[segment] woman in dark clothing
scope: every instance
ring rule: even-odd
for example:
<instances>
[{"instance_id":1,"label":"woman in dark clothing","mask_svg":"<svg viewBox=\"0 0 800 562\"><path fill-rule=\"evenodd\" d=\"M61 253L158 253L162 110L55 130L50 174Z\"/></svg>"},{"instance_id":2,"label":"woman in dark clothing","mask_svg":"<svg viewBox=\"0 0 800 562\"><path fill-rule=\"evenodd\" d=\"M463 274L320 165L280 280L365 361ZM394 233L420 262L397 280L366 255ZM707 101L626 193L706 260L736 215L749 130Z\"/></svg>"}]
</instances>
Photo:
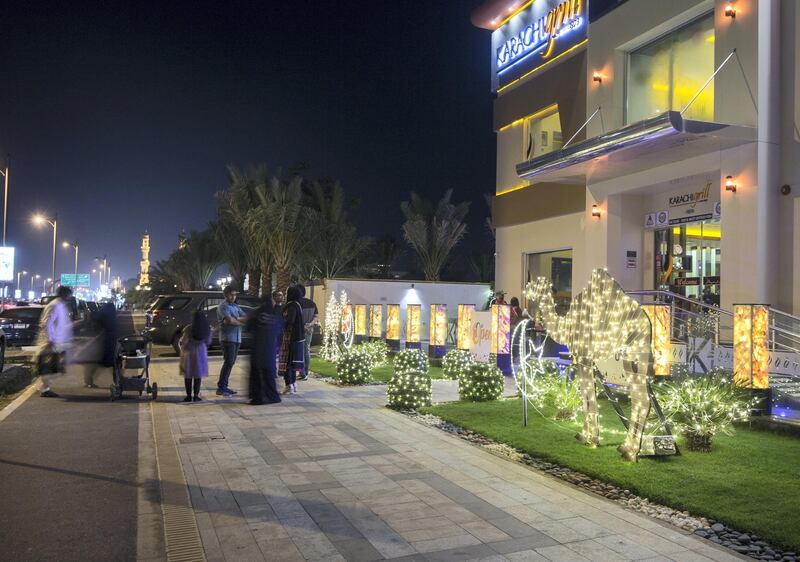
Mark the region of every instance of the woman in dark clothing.
<instances>
[{"instance_id":1,"label":"woman in dark clothing","mask_svg":"<svg viewBox=\"0 0 800 562\"><path fill-rule=\"evenodd\" d=\"M284 331L282 336L279 366L280 374L284 376L285 388L282 394L297 393L296 382L298 374L303 374L305 335L305 331L302 316L302 310L299 301L302 295L297 286L291 286L287 291L287 302L283 308Z\"/></svg>"},{"instance_id":2,"label":"woman in dark clothing","mask_svg":"<svg viewBox=\"0 0 800 562\"><path fill-rule=\"evenodd\" d=\"M276 384L278 352L283 328L283 318L272 302L271 297L267 296L267 300L248 321L248 329L253 333L253 344L250 361L250 404L257 405L282 402Z\"/></svg>"},{"instance_id":3,"label":"woman in dark clothing","mask_svg":"<svg viewBox=\"0 0 800 562\"><path fill-rule=\"evenodd\" d=\"M110 302L102 305L93 316L93 320L99 332L101 346L99 360L94 366L90 366L85 370L84 381L88 388L98 388L94 381L98 369L109 369L114 367L116 356L116 349L118 336L117 315L116 307Z\"/></svg>"}]
</instances>

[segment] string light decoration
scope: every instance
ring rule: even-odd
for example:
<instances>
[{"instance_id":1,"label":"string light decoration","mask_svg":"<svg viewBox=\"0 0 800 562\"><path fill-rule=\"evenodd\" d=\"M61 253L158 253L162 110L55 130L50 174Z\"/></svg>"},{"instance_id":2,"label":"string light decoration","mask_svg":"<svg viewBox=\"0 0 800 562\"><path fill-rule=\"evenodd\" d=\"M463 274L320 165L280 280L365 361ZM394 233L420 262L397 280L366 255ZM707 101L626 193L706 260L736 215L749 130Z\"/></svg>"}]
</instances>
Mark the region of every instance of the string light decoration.
<instances>
[{"instance_id":1,"label":"string light decoration","mask_svg":"<svg viewBox=\"0 0 800 562\"><path fill-rule=\"evenodd\" d=\"M389 304L387 307L386 332L386 339L390 346L394 351L398 351L400 344L400 305L396 304Z\"/></svg>"},{"instance_id":2,"label":"string light decoration","mask_svg":"<svg viewBox=\"0 0 800 562\"><path fill-rule=\"evenodd\" d=\"M496 357L496 363L503 373L511 374L512 370L511 363L511 341L510 318L511 309L510 305L500 305L494 304L491 308L491 348L490 353Z\"/></svg>"},{"instance_id":3,"label":"string light decoration","mask_svg":"<svg viewBox=\"0 0 800 562\"><path fill-rule=\"evenodd\" d=\"M431 358L442 358L445 354L445 349L447 333L447 316L446 305L442 304L433 304L430 306L429 349L429 354Z\"/></svg>"},{"instance_id":4,"label":"string light decoration","mask_svg":"<svg viewBox=\"0 0 800 562\"><path fill-rule=\"evenodd\" d=\"M458 380L459 394L460 400L479 402L496 400L502 396L504 388L504 375L496 365L489 363L474 363L464 370Z\"/></svg>"},{"instance_id":5,"label":"string light decoration","mask_svg":"<svg viewBox=\"0 0 800 562\"><path fill-rule=\"evenodd\" d=\"M370 361L370 369L386 364L388 360L388 355L389 349L386 343L382 341L369 341L356 346L353 349L365 354L366 354Z\"/></svg>"},{"instance_id":6,"label":"string light decoration","mask_svg":"<svg viewBox=\"0 0 800 562\"><path fill-rule=\"evenodd\" d=\"M452 349L445 354L442 363L442 368L445 378L452 380L457 380L467 367L475 363L473 356L469 351L458 349Z\"/></svg>"},{"instance_id":7,"label":"string light decoration","mask_svg":"<svg viewBox=\"0 0 800 562\"><path fill-rule=\"evenodd\" d=\"M738 304L734 306L734 381L737 386L758 389L769 389L769 375L768 371L769 359L768 340L769 318L769 307L765 305Z\"/></svg>"},{"instance_id":8,"label":"string light decoration","mask_svg":"<svg viewBox=\"0 0 800 562\"><path fill-rule=\"evenodd\" d=\"M430 376L425 372L410 370L402 373L396 372L390 380L387 386L387 398L388 406L395 409L404 410L415 410L425 406L431 406L431 393L432 385Z\"/></svg>"},{"instance_id":9,"label":"string light decoration","mask_svg":"<svg viewBox=\"0 0 800 562\"><path fill-rule=\"evenodd\" d=\"M339 299L332 293L326 306L326 311L323 329L323 345L319 355L324 359L331 362L336 362L341 352L341 346L339 342L339 336L341 331L343 312L348 303L347 293L342 290Z\"/></svg>"},{"instance_id":10,"label":"string light decoration","mask_svg":"<svg viewBox=\"0 0 800 562\"><path fill-rule=\"evenodd\" d=\"M354 339L357 343L362 341L367 336L367 306L364 304L356 304L353 309L354 319Z\"/></svg>"},{"instance_id":11,"label":"string light decoration","mask_svg":"<svg viewBox=\"0 0 800 562\"><path fill-rule=\"evenodd\" d=\"M671 310L669 305L663 304L643 304L642 307L651 322L652 330L651 345L653 357L653 374L656 376L668 376L670 373L670 364L671 342L670 332L671 320Z\"/></svg>"},{"instance_id":12,"label":"string light decoration","mask_svg":"<svg viewBox=\"0 0 800 562\"><path fill-rule=\"evenodd\" d=\"M472 317L475 309L475 305L469 304L458 304L457 323L457 349L470 351L471 346Z\"/></svg>"},{"instance_id":13,"label":"string light decoration","mask_svg":"<svg viewBox=\"0 0 800 562\"><path fill-rule=\"evenodd\" d=\"M408 304L406 311L406 348L419 348L421 344L421 305L417 304Z\"/></svg>"},{"instance_id":14,"label":"string light decoration","mask_svg":"<svg viewBox=\"0 0 800 562\"><path fill-rule=\"evenodd\" d=\"M340 383L347 385L365 385L371 378L370 371L372 367L372 362L370 356L362 350L358 350L354 348L346 351L341 354L336 364L337 373L337 377Z\"/></svg>"},{"instance_id":15,"label":"string light decoration","mask_svg":"<svg viewBox=\"0 0 800 562\"><path fill-rule=\"evenodd\" d=\"M686 437L687 448L693 451L710 452L713 438L717 433L733 434L733 423L749 420L750 409L755 406L756 400L749 400L747 391L734 385L729 371L715 369L700 377L688 377L678 382L661 384L656 387L663 408L675 429Z\"/></svg>"},{"instance_id":16,"label":"string light decoration","mask_svg":"<svg viewBox=\"0 0 800 562\"><path fill-rule=\"evenodd\" d=\"M427 356L421 350L412 348L401 351L396 354L394 360L394 372L400 374L411 371L418 371L427 374L429 369L429 364Z\"/></svg>"},{"instance_id":17,"label":"string light decoration","mask_svg":"<svg viewBox=\"0 0 800 562\"><path fill-rule=\"evenodd\" d=\"M383 331L382 322L382 316L383 308L381 304L374 304L370 306L370 322L369 337L375 339L379 339L383 336L382 329Z\"/></svg>"},{"instance_id":18,"label":"string light decoration","mask_svg":"<svg viewBox=\"0 0 800 562\"><path fill-rule=\"evenodd\" d=\"M625 459L636 461L640 452L645 425L651 406L648 390L648 372L652 372L651 327L649 319L638 303L628 296L605 269L596 269L592 273L588 286L573 298L569 311L562 317L556 313L550 281L542 277L527 285L525 295L534 308L534 317L539 314L550 337L568 347L580 383L584 414L583 430L575 437L589 446L596 447L600 441L600 427L594 373L595 362L618 357L624 362L625 377L631 400L631 415L628 421L628 430L625 441L618 449Z\"/></svg>"}]
</instances>

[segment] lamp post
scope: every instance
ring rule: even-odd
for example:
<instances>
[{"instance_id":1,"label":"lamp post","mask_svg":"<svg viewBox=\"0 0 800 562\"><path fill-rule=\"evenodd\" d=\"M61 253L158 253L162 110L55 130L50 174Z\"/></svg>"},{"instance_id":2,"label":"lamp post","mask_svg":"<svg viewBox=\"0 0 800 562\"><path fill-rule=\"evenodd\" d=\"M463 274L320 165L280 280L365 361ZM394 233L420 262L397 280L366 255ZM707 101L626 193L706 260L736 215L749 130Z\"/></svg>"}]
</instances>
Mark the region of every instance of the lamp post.
<instances>
[{"instance_id":1,"label":"lamp post","mask_svg":"<svg viewBox=\"0 0 800 562\"><path fill-rule=\"evenodd\" d=\"M34 282L37 278L38 279L42 277L38 274L35 275L31 274L30 279L31 283L30 284L30 291L33 291L34 286Z\"/></svg>"},{"instance_id":2,"label":"lamp post","mask_svg":"<svg viewBox=\"0 0 800 562\"><path fill-rule=\"evenodd\" d=\"M61 245L65 248L73 247L74 251L74 272L76 277L75 281L77 286L78 262L79 245L77 241L71 242L66 241Z\"/></svg>"},{"instance_id":3,"label":"lamp post","mask_svg":"<svg viewBox=\"0 0 800 562\"><path fill-rule=\"evenodd\" d=\"M52 283L52 278L43 278L42 293L46 293L47 291L47 289L46 288L48 283Z\"/></svg>"},{"instance_id":4,"label":"lamp post","mask_svg":"<svg viewBox=\"0 0 800 562\"><path fill-rule=\"evenodd\" d=\"M0 171L4 178L4 193L3 216L2 246L6 247L7 231L7 205L8 201L9 179L9 164L7 159L5 168Z\"/></svg>"},{"instance_id":5,"label":"lamp post","mask_svg":"<svg viewBox=\"0 0 800 562\"><path fill-rule=\"evenodd\" d=\"M35 224L40 225L46 223L53 227L52 264L52 278L56 280L56 252L57 230L57 214L55 214L52 220L51 220L40 214L34 216L33 220Z\"/></svg>"},{"instance_id":6,"label":"lamp post","mask_svg":"<svg viewBox=\"0 0 800 562\"><path fill-rule=\"evenodd\" d=\"M17 278L16 289L20 291L21 293L21 285L20 287L21 281L21 276L26 274L29 272L25 271L22 271L17 273Z\"/></svg>"}]
</instances>

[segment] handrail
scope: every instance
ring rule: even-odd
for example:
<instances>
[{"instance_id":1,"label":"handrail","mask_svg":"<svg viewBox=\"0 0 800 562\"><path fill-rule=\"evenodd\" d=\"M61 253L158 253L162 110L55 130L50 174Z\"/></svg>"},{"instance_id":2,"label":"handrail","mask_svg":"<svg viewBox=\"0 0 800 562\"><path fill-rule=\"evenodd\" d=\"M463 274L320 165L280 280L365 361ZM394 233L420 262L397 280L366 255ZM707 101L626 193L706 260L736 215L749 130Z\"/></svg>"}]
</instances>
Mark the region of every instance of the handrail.
<instances>
[{"instance_id":1,"label":"handrail","mask_svg":"<svg viewBox=\"0 0 800 562\"><path fill-rule=\"evenodd\" d=\"M800 322L800 317L798 317L786 312L771 308L770 311L771 314L775 314L779 316L787 317L793 320Z\"/></svg>"},{"instance_id":2,"label":"handrail","mask_svg":"<svg viewBox=\"0 0 800 562\"><path fill-rule=\"evenodd\" d=\"M732 317L733 313L731 312L716 306L706 304L669 291L659 290L643 291L626 291L626 294L631 295L654 296L659 295L682 301L692 305L718 313L722 315Z\"/></svg>"}]
</instances>

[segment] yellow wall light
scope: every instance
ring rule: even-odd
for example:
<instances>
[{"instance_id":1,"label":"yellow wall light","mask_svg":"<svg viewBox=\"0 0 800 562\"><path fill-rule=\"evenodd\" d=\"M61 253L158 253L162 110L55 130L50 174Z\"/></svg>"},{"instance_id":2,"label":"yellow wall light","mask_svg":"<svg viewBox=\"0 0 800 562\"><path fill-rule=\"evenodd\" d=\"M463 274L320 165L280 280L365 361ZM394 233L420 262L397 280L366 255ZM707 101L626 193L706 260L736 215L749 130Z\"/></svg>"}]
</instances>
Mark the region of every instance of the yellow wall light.
<instances>
[{"instance_id":1,"label":"yellow wall light","mask_svg":"<svg viewBox=\"0 0 800 562\"><path fill-rule=\"evenodd\" d=\"M734 381L737 386L758 389L769 389L769 376L768 372L769 356L768 348L769 306L754 304L734 304Z\"/></svg>"},{"instance_id":2,"label":"yellow wall light","mask_svg":"<svg viewBox=\"0 0 800 562\"><path fill-rule=\"evenodd\" d=\"M475 309L475 305L469 304L458 304L457 323L457 348L463 350L469 351L471 347L472 335L472 323L473 313Z\"/></svg>"},{"instance_id":3,"label":"yellow wall light","mask_svg":"<svg viewBox=\"0 0 800 562\"><path fill-rule=\"evenodd\" d=\"M651 326L651 345L653 360L654 376L668 376L670 373L670 364L671 342L670 332L671 322L671 310L669 305L661 304L645 304L641 306L650 320Z\"/></svg>"},{"instance_id":4,"label":"yellow wall light","mask_svg":"<svg viewBox=\"0 0 800 562\"><path fill-rule=\"evenodd\" d=\"M373 338L381 338L383 329L382 324L382 305L378 304L374 304L370 306L370 323L369 336Z\"/></svg>"}]
</instances>

